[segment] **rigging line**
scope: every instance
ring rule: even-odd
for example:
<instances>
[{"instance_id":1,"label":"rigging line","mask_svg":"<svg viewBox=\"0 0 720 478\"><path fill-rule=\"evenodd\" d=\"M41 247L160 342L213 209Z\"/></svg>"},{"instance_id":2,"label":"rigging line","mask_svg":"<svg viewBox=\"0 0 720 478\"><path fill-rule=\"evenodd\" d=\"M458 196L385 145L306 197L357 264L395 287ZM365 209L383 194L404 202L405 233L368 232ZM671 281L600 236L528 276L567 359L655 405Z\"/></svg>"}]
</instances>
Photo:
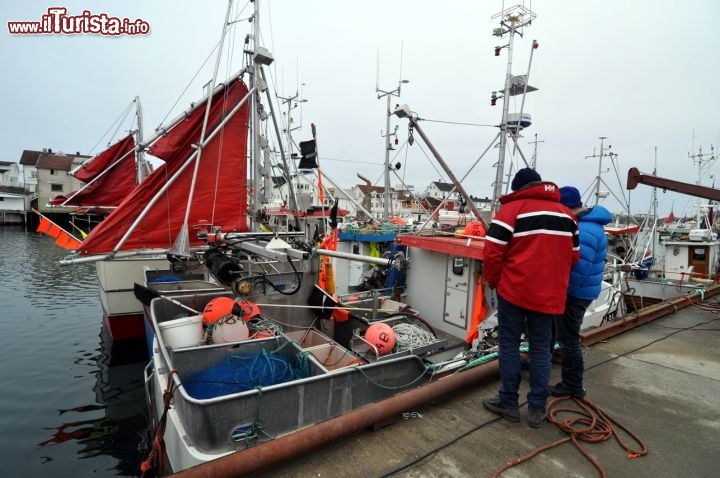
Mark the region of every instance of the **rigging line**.
<instances>
[{"instance_id":1,"label":"rigging line","mask_svg":"<svg viewBox=\"0 0 720 478\"><path fill-rule=\"evenodd\" d=\"M217 42L212 50L205 59L197 70L195 74L187 84L180 94L175 102L170 108L166 114L162 119L159 126L155 129L158 131L162 128L162 126L188 90L198 76L209 60L213 55L220 45L220 42Z\"/></svg>"},{"instance_id":2,"label":"rigging line","mask_svg":"<svg viewBox=\"0 0 720 478\"><path fill-rule=\"evenodd\" d=\"M418 118L418 121L422 121L436 123L449 124L469 126L486 127L491 127L495 128L499 125L495 124L483 124L464 122L449 121L441 120L435 120L423 118Z\"/></svg>"},{"instance_id":3,"label":"rigging line","mask_svg":"<svg viewBox=\"0 0 720 478\"><path fill-rule=\"evenodd\" d=\"M202 70L218 48L220 47L220 41L216 42L213 48L202 63L197 69L195 74L187 84L178 97L174 104L170 108L166 114L161 120L159 125L156 129L156 131L160 130L165 122L193 83L197 78ZM249 4L247 3L233 20L228 22L229 26L233 27L238 18Z\"/></svg>"},{"instance_id":4,"label":"rigging line","mask_svg":"<svg viewBox=\"0 0 720 478\"><path fill-rule=\"evenodd\" d=\"M220 166L222 162L225 127L222 128L219 134L218 153L218 159L216 162L215 183L213 193L213 199L211 213L211 224L215 224L215 215L218 197L218 188L220 173ZM228 110L228 101L229 85L227 85L223 93L222 106L223 104L223 113L222 117L226 117Z\"/></svg>"},{"instance_id":5,"label":"rigging line","mask_svg":"<svg viewBox=\"0 0 720 478\"><path fill-rule=\"evenodd\" d=\"M108 146L110 146L111 141L112 143L113 138L115 138L130 112L130 109L128 108L121 122L119 122L109 141L108 142ZM132 130L132 125L134 124L134 120L132 124L131 122L130 130Z\"/></svg>"},{"instance_id":6,"label":"rigging line","mask_svg":"<svg viewBox=\"0 0 720 478\"><path fill-rule=\"evenodd\" d=\"M279 100L277 92L279 91L278 85L278 81L276 79L276 74L273 74L272 70L268 68L268 75L272 84L272 89L275 93L275 110L279 112L279 121L281 125L286 131L290 131L290 118L284 118L284 114L281 113L281 104ZM293 137L291 137L292 142L298 150L299 149ZM282 141L282 139L273 137L273 139L277 139L278 142ZM290 151L288 151L288 158L290 155ZM287 124L284 122L287 121Z\"/></svg>"},{"instance_id":7,"label":"rigging line","mask_svg":"<svg viewBox=\"0 0 720 478\"><path fill-rule=\"evenodd\" d=\"M220 173L220 167L222 162L224 141L225 128L223 127L220 133L219 143L218 158L216 162L215 183L213 190L213 199L211 211L211 224L215 224L215 216L218 198L218 188ZM234 30L230 36L229 34L228 47L228 54L226 58L226 72L227 76L231 76L231 71L236 41L237 30ZM225 117L228 111L228 103L229 84L224 88L222 103L223 107L223 117ZM238 4L235 4L236 12L235 18L239 18L240 12L237 12Z\"/></svg>"},{"instance_id":8,"label":"rigging line","mask_svg":"<svg viewBox=\"0 0 720 478\"><path fill-rule=\"evenodd\" d=\"M88 154L92 154L95 149L102 141L108 134L111 129L119 122L122 124L132 106L135 102L134 98L128 105L120 114L100 138L94 146L90 149Z\"/></svg>"},{"instance_id":9,"label":"rigging line","mask_svg":"<svg viewBox=\"0 0 720 478\"><path fill-rule=\"evenodd\" d=\"M448 182L445 178L442 173L437 167L434 163L429 156L426 151L420 143L417 143L419 148L424 155L428 162L433 168L443 182Z\"/></svg>"},{"instance_id":10,"label":"rigging line","mask_svg":"<svg viewBox=\"0 0 720 478\"><path fill-rule=\"evenodd\" d=\"M360 164L366 164L378 166L383 166L384 163L380 163L367 161L351 160L335 158L332 158L323 156L322 160L327 160L341 162ZM294 141L293 139L293 143L295 143Z\"/></svg>"},{"instance_id":11,"label":"rigging line","mask_svg":"<svg viewBox=\"0 0 720 478\"><path fill-rule=\"evenodd\" d=\"M206 137L212 104L212 93L215 88L222 55L222 47L229 28L228 25L233 5L229 4L227 9L220 39L218 43L220 47L218 51L214 67L211 81L208 88L208 99L205 108L202 126L198 143L197 155L194 160L193 171L188 194L188 198L183 221L181 229L181 233L188 223L192 206L192 202L194 198L200 164L203 151L203 147L207 141ZM224 125L221 124L216 127L221 127L220 135L222 140L224 133ZM226 95L230 85L225 85L224 96ZM187 243L187 238L185 238L185 243L189 246ZM225 108L226 102L223 105Z\"/></svg>"},{"instance_id":12,"label":"rigging line","mask_svg":"<svg viewBox=\"0 0 720 478\"><path fill-rule=\"evenodd\" d=\"M401 148L401 149L405 148L405 155L403 167L403 173L401 181L404 185L405 176L407 169L407 164L409 149L410 148L406 146L405 142Z\"/></svg>"}]
</instances>

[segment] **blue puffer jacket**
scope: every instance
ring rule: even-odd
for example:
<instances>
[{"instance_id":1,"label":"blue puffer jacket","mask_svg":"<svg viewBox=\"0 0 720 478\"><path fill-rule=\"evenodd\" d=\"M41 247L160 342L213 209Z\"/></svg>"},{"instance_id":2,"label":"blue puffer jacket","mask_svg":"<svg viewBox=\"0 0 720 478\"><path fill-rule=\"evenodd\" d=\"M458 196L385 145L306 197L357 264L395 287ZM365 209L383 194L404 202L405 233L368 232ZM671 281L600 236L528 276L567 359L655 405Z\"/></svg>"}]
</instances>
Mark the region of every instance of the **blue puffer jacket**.
<instances>
[{"instance_id":1,"label":"blue puffer jacket","mask_svg":"<svg viewBox=\"0 0 720 478\"><path fill-rule=\"evenodd\" d=\"M607 240L603 226L612 221L613 216L606 208L598 205L589 210L581 212L578 216L580 251L580 258L571 271L570 282L568 288L568 295L585 300L595 300L600 294L607 250Z\"/></svg>"}]
</instances>

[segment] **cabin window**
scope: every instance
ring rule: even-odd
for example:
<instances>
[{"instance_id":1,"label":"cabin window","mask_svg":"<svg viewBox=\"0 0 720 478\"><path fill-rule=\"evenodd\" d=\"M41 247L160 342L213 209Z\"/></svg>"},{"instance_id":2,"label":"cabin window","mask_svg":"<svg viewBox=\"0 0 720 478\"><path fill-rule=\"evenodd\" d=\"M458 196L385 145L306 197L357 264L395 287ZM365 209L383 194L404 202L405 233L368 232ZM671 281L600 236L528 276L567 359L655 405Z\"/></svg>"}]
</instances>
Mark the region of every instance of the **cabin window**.
<instances>
[{"instance_id":1,"label":"cabin window","mask_svg":"<svg viewBox=\"0 0 720 478\"><path fill-rule=\"evenodd\" d=\"M62 192L63 190L63 186L60 184L51 184L51 191L54 192Z\"/></svg>"},{"instance_id":2,"label":"cabin window","mask_svg":"<svg viewBox=\"0 0 720 478\"><path fill-rule=\"evenodd\" d=\"M705 259L706 249L702 248L694 248L692 252L692 259L695 261L704 261Z\"/></svg>"},{"instance_id":3,"label":"cabin window","mask_svg":"<svg viewBox=\"0 0 720 478\"><path fill-rule=\"evenodd\" d=\"M51 169L50 172L51 175L55 175L55 170L53 169Z\"/></svg>"}]
</instances>

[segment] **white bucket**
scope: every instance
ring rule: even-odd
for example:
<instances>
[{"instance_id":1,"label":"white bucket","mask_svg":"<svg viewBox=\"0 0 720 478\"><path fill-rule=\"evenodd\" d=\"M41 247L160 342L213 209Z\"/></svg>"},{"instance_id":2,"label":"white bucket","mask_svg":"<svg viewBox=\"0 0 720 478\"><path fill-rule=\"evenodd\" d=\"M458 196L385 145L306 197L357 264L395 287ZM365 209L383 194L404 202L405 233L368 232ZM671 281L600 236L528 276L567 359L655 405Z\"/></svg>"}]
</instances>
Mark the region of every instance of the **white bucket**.
<instances>
[{"instance_id":1,"label":"white bucket","mask_svg":"<svg viewBox=\"0 0 720 478\"><path fill-rule=\"evenodd\" d=\"M202 315L196 315L158 323L164 342L173 349L187 347L196 346L201 342L203 338Z\"/></svg>"}]
</instances>

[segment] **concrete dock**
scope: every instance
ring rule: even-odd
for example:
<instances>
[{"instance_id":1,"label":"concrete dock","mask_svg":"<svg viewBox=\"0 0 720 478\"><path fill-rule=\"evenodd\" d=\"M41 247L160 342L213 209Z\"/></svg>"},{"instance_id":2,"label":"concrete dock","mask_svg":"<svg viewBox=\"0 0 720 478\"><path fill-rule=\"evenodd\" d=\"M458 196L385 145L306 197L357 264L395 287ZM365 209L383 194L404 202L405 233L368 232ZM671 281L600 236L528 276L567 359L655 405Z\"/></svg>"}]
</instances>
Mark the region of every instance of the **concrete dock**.
<instances>
[{"instance_id":1,"label":"concrete dock","mask_svg":"<svg viewBox=\"0 0 720 478\"><path fill-rule=\"evenodd\" d=\"M691 306L585 349L586 372L585 381L589 399L643 441L648 451L646 456L631 458L615 439L583 444L609 477L720 477L720 318L716 313ZM527 427L526 415L527 372L524 372L521 390L521 423L511 423L485 410L481 400L496 394L500 378L495 377L461 393L407 412L393 424L375 431L367 430L330 444L312 453L253 475L259 477L401 477L410 478L491 477L499 466L569 435L547 421L540 430ZM502 477L596 477L602 475L572 443L568 442L545 451L503 473ZM641 450L640 445L618 430L630 449ZM553 365L551 384L559 380L560 365ZM720 307L715 298L704 303Z\"/></svg>"}]
</instances>

